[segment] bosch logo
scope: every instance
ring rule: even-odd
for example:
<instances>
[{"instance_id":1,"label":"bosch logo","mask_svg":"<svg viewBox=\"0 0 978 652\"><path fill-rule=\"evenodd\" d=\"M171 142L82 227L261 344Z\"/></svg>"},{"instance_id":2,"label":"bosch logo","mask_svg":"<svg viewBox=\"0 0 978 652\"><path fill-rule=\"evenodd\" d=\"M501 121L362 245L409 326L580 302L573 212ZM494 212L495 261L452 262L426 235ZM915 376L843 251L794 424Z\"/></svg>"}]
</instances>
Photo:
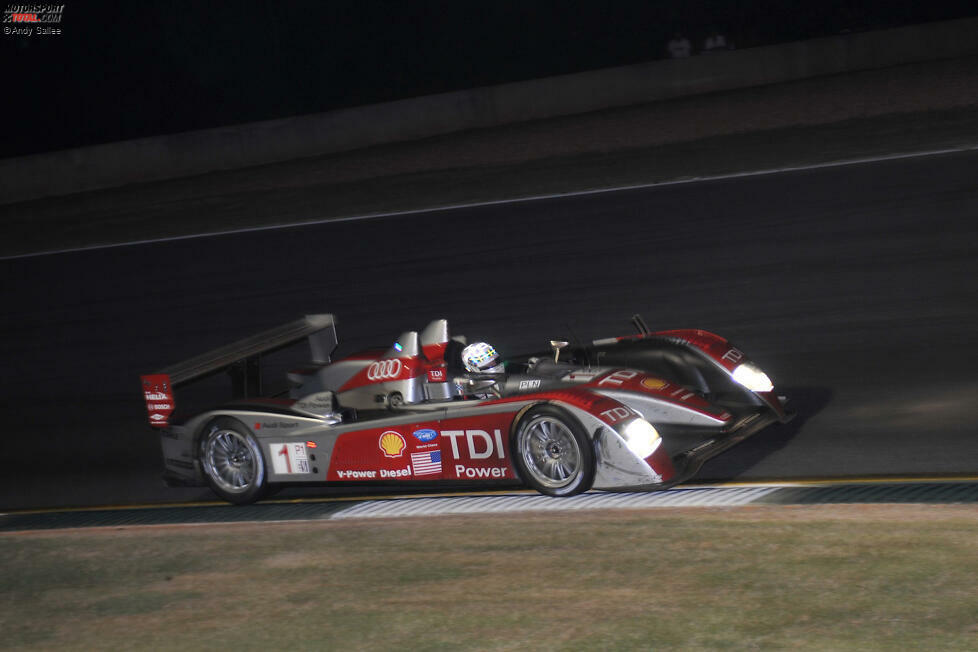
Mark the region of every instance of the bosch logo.
<instances>
[{"instance_id":1,"label":"bosch logo","mask_svg":"<svg viewBox=\"0 0 978 652\"><path fill-rule=\"evenodd\" d=\"M399 377L403 367L401 361L396 359L378 361L370 364L367 373L367 378L372 381L391 379Z\"/></svg>"}]
</instances>

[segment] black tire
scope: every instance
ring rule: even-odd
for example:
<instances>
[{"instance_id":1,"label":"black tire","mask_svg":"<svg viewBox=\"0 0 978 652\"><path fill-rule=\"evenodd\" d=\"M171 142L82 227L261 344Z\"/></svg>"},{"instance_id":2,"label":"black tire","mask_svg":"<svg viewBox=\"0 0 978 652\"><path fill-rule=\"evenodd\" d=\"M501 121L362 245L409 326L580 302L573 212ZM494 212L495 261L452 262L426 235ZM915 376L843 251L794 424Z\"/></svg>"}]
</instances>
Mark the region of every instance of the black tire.
<instances>
[{"instance_id":1,"label":"black tire","mask_svg":"<svg viewBox=\"0 0 978 652\"><path fill-rule=\"evenodd\" d=\"M228 502L241 505L253 503L265 496L268 490L268 473L261 446L253 434L242 422L230 417L219 417L208 424L201 435L198 445L198 458L207 483L216 494Z\"/></svg>"},{"instance_id":2,"label":"black tire","mask_svg":"<svg viewBox=\"0 0 978 652\"><path fill-rule=\"evenodd\" d=\"M521 419L514 434L511 449L513 459L522 480L532 488L543 494L553 496L570 496L589 490L594 482L596 465L593 445L580 423L565 410L552 406L538 406L528 411Z\"/></svg>"}]
</instances>

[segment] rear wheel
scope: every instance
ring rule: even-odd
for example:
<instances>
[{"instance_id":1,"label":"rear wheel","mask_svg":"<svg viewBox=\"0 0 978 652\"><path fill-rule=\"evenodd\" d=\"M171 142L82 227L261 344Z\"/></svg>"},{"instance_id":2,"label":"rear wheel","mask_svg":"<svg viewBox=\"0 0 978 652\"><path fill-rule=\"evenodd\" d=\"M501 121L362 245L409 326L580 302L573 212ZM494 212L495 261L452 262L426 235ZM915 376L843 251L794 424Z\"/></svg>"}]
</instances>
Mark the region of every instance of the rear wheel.
<instances>
[{"instance_id":1,"label":"rear wheel","mask_svg":"<svg viewBox=\"0 0 978 652\"><path fill-rule=\"evenodd\" d=\"M236 504L250 504L262 498L268 490L266 467L259 443L245 425L231 417L221 417L209 423L199 443L199 458L206 480L214 492L223 499Z\"/></svg>"},{"instance_id":2,"label":"rear wheel","mask_svg":"<svg viewBox=\"0 0 978 652\"><path fill-rule=\"evenodd\" d=\"M544 494L554 496L570 496L588 490L594 481L595 471L595 457L592 444L580 423L566 411L552 406L541 406L531 409L521 420L514 435L513 457L522 479L533 488Z\"/></svg>"}]
</instances>

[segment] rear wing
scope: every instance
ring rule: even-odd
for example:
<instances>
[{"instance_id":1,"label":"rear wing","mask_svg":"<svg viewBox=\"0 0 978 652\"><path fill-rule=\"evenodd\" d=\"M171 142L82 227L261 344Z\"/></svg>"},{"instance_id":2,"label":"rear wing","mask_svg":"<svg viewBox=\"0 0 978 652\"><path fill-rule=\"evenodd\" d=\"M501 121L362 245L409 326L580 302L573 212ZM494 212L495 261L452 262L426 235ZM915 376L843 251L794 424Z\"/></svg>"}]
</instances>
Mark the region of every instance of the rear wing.
<instances>
[{"instance_id":1,"label":"rear wing","mask_svg":"<svg viewBox=\"0 0 978 652\"><path fill-rule=\"evenodd\" d=\"M335 330L335 317L330 314L316 314L270 329L167 367L154 373L141 376L144 394L150 425L161 428L169 425L169 418L175 408L174 387L186 385L226 369L231 375L233 397L238 398L260 395L262 391L261 382L261 356L290 345L304 338L308 338L312 362L316 364L327 364L338 343Z\"/></svg>"}]
</instances>

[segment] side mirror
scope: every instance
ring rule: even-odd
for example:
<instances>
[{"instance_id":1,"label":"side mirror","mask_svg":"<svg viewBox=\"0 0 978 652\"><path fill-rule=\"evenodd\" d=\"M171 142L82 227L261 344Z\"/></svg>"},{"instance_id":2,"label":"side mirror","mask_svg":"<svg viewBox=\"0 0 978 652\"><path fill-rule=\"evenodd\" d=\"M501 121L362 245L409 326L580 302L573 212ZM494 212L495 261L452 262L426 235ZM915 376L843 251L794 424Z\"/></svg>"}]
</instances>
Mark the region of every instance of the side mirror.
<instances>
[{"instance_id":1,"label":"side mirror","mask_svg":"<svg viewBox=\"0 0 978 652\"><path fill-rule=\"evenodd\" d=\"M554 363L558 362L559 360L560 351L568 346L570 342L564 341L557 341L551 340L550 343L554 351Z\"/></svg>"}]
</instances>

